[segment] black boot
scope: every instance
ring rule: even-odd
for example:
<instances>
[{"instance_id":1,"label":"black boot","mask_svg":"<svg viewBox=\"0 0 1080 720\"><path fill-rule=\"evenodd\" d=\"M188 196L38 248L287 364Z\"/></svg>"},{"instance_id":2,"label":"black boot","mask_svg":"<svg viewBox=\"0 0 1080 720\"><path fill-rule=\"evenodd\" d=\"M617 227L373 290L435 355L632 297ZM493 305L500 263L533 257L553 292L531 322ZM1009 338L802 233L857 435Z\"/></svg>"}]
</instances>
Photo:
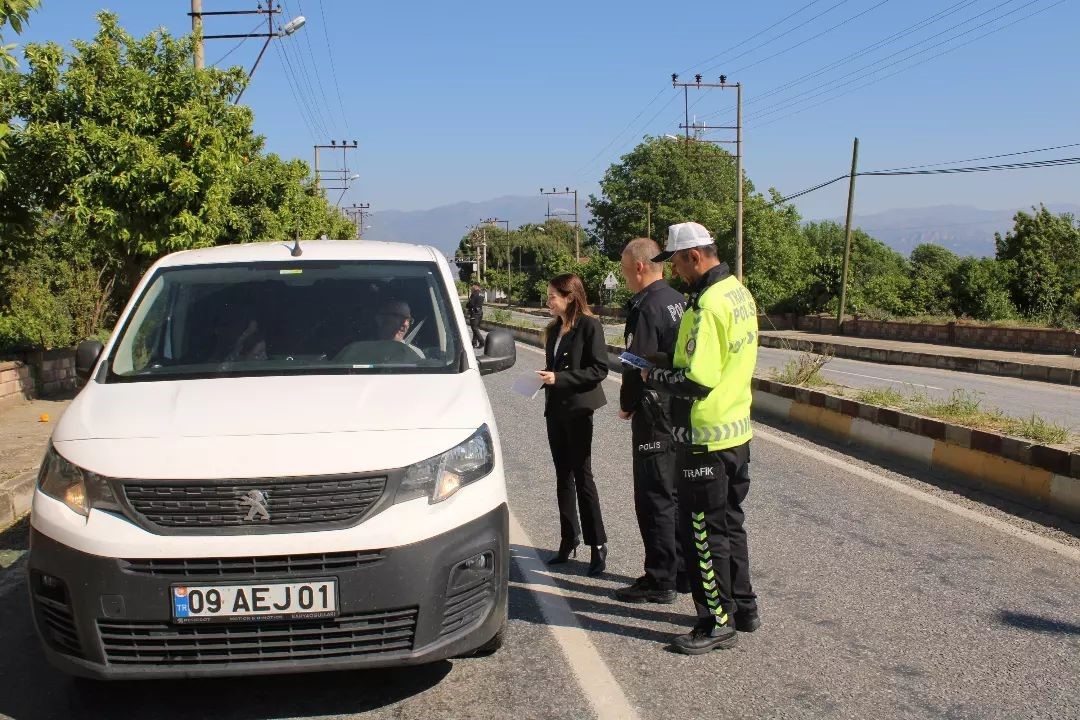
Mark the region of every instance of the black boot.
<instances>
[{"instance_id":1,"label":"black boot","mask_svg":"<svg viewBox=\"0 0 1080 720\"><path fill-rule=\"evenodd\" d=\"M694 655L705 654L715 649L725 649L733 647L737 641L737 633L732 624L718 625L713 617L701 619L691 632L677 637L672 642L672 649L683 654Z\"/></svg>"},{"instance_id":2,"label":"black boot","mask_svg":"<svg viewBox=\"0 0 1080 720\"><path fill-rule=\"evenodd\" d=\"M737 631L747 633L753 632L760 628L761 621L757 611L743 612L736 611L734 615L734 624Z\"/></svg>"},{"instance_id":3,"label":"black boot","mask_svg":"<svg viewBox=\"0 0 1080 720\"><path fill-rule=\"evenodd\" d=\"M581 541L577 538L566 539L565 538L561 540L558 552L546 561L548 565L552 565L563 564L567 562L571 556L576 557L576 550Z\"/></svg>"},{"instance_id":4,"label":"black boot","mask_svg":"<svg viewBox=\"0 0 1080 720\"><path fill-rule=\"evenodd\" d=\"M665 604L673 603L677 596L676 591L670 588L666 589L659 588L654 580L649 575L643 575L631 585L615 590L614 595L618 600L631 603L645 603L649 602Z\"/></svg>"},{"instance_id":5,"label":"black boot","mask_svg":"<svg viewBox=\"0 0 1080 720\"><path fill-rule=\"evenodd\" d=\"M591 547L591 557L589 567L587 572L588 576L594 577L602 574L606 569L606 560L608 553L608 549L605 543L600 545Z\"/></svg>"}]
</instances>

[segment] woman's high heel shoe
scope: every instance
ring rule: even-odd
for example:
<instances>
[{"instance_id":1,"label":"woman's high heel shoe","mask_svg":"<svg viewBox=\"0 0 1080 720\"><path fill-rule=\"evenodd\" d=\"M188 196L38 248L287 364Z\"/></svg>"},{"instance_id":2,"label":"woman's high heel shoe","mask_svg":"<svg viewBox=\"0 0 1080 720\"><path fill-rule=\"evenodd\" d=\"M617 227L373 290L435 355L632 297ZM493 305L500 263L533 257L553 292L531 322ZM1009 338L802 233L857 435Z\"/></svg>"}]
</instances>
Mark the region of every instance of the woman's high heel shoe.
<instances>
[{"instance_id":1,"label":"woman's high heel shoe","mask_svg":"<svg viewBox=\"0 0 1080 720\"><path fill-rule=\"evenodd\" d=\"M571 556L576 557L577 548L580 542L577 538L571 539L562 539L558 552L547 560L547 565L552 565L563 564L567 562Z\"/></svg>"},{"instance_id":2,"label":"woman's high heel shoe","mask_svg":"<svg viewBox=\"0 0 1080 720\"><path fill-rule=\"evenodd\" d=\"M590 564L587 572L588 576L594 577L602 574L606 569L606 560L608 553L608 549L606 543L598 546L592 546L592 550Z\"/></svg>"}]
</instances>

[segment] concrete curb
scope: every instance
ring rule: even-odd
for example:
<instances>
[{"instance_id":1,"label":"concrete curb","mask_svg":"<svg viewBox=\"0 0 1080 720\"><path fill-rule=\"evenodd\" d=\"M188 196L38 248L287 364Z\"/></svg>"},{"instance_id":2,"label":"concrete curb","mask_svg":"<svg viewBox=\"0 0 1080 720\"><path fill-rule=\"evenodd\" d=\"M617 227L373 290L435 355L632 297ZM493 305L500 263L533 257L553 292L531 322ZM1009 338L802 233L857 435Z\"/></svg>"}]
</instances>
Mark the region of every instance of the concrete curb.
<instances>
[{"instance_id":1,"label":"concrete curb","mask_svg":"<svg viewBox=\"0 0 1080 720\"><path fill-rule=\"evenodd\" d=\"M30 510L33 495L36 483L38 470L34 469L16 476L0 485L0 531L13 523Z\"/></svg>"},{"instance_id":2,"label":"concrete curb","mask_svg":"<svg viewBox=\"0 0 1080 720\"><path fill-rule=\"evenodd\" d=\"M1080 385L1080 370L1038 364L910 351L893 350L845 344L795 339L773 335L768 331L760 331L759 344L763 347L786 349L832 355L837 357L889 364L907 365L1010 377L1075 386Z\"/></svg>"},{"instance_id":3,"label":"concrete curb","mask_svg":"<svg viewBox=\"0 0 1080 720\"><path fill-rule=\"evenodd\" d=\"M1061 447L1035 444L1023 439L957 425L884 407L863 403L822 392L754 377L754 412L820 429L840 439L877 450L925 469L943 472L969 482L982 489L1080 521L1080 452ZM510 330L518 341L540 347L540 331L484 321L483 326L488 330L494 327ZM621 370L618 354L623 350L609 345L609 368Z\"/></svg>"},{"instance_id":4,"label":"concrete curb","mask_svg":"<svg viewBox=\"0 0 1080 720\"><path fill-rule=\"evenodd\" d=\"M997 433L969 428L888 408L858 402L826 393L756 378L754 382L754 409L777 418L815 427L844 440L875 449L925 468L963 477L982 489L1080 521L1080 452L1059 446L1043 445Z\"/></svg>"}]
</instances>

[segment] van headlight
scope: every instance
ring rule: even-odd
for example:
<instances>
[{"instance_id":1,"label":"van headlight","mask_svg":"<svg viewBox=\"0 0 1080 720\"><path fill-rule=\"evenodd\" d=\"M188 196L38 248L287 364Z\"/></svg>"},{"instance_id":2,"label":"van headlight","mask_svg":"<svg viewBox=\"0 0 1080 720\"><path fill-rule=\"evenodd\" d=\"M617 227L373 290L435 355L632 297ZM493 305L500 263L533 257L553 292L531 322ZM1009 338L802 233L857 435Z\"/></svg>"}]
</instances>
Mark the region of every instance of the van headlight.
<instances>
[{"instance_id":1,"label":"van headlight","mask_svg":"<svg viewBox=\"0 0 1080 720\"><path fill-rule=\"evenodd\" d=\"M78 467L60 456L50 444L39 471L38 486L43 493L60 501L75 512L87 517L90 508L99 505L115 505L116 501L111 489L107 482L103 477Z\"/></svg>"},{"instance_id":2,"label":"van headlight","mask_svg":"<svg viewBox=\"0 0 1080 720\"><path fill-rule=\"evenodd\" d=\"M493 444L489 430L485 424L466 440L453 448L439 455L407 467L394 502L403 502L425 496L429 498L429 503L441 502L456 493L460 488L489 474L494 466Z\"/></svg>"}]
</instances>

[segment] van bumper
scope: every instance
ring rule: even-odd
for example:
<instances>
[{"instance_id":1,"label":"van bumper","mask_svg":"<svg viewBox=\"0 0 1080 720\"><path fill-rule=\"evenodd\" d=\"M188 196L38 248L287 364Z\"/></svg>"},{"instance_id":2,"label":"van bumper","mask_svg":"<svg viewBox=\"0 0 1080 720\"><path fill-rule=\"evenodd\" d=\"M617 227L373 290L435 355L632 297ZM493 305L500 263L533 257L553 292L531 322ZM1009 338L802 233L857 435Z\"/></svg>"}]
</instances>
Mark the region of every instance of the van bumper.
<instances>
[{"instance_id":1,"label":"van bumper","mask_svg":"<svg viewBox=\"0 0 1080 720\"><path fill-rule=\"evenodd\" d=\"M99 679L202 677L286 673L416 665L468 654L486 644L503 628L507 618L508 542L508 508L504 505L454 530L410 545L374 551L261 558L249 568L237 568L253 558L198 559L187 568L173 560L154 562L99 557L76 551L33 529L28 565L30 596L36 627L50 663L69 674ZM329 578L338 580L338 617L318 620L287 620L178 625L172 621L171 589L174 585L243 584ZM212 563L225 561L217 570Z\"/></svg>"}]
</instances>

